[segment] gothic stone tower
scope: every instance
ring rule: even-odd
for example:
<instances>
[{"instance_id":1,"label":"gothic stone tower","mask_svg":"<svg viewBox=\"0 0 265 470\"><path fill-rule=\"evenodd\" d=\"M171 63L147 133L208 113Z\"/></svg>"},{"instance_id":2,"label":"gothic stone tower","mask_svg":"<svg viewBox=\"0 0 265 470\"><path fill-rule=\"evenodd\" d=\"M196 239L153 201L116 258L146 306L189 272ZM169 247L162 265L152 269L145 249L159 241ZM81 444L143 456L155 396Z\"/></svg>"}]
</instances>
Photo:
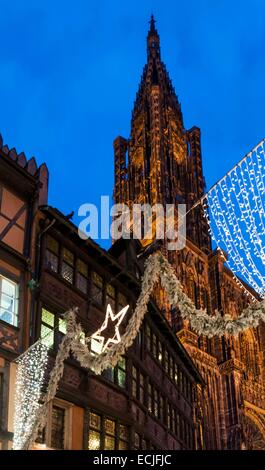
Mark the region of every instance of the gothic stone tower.
<instances>
[{"instance_id":1,"label":"gothic stone tower","mask_svg":"<svg viewBox=\"0 0 265 470\"><path fill-rule=\"evenodd\" d=\"M116 203L147 203L151 204L186 203L189 209L204 193L205 186L202 168L200 137L200 130L197 126L185 131L180 105L165 66L161 60L159 36L156 29L154 18L151 16L150 27L147 38L147 63L144 68L132 115L130 138L117 137L114 142L115 162L115 178L114 199ZM169 319L173 329L179 337L196 364L205 380L202 415L204 427L204 448L211 449L265 448L265 369L264 365L265 333L263 325L254 330L249 330L238 338L227 337L210 339L200 337L190 330L188 323L181 321L177 311L171 311ZM187 220L187 245L182 251L167 253L185 290L197 307L206 308L210 316L217 309L224 314L238 315L249 302L247 292L251 290L247 285L245 290L239 288L219 253L211 250L211 242L207 226L200 205L191 211Z\"/></svg>"},{"instance_id":2,"label":"gothic stone tower","mask_svg":"<svg viewBox=\"0 0 265 470\"><path fill-rule=\"evenodd\" d=\"M131 136L129 140L119 137L114 141L115 159L115 181L114 198L116 203L121 202L131 203L168 204L186 203L188 209L203 195L205 186L202 169L200 142L200 128L194 127L188 131L184 129L181 108L165 66L161 60L160 53L160 42L153 16L150 22L150 28L147 39L147 62L143 72L132 115ZM188 221L187 231L190 238L201 248L207 252L211 246L207 225L200 208L194 211Z\"/></svg>"}]
</instances>

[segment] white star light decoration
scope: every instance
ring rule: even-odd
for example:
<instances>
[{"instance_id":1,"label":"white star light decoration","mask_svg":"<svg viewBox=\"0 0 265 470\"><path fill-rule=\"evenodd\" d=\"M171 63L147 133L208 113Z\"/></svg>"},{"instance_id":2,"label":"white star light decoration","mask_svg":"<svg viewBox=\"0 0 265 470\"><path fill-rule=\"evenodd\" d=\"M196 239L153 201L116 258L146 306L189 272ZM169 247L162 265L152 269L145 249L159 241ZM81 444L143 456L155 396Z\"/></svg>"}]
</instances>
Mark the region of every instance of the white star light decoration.
<instances>
[{"instance_id":1,"label":"white star light decoration","mask_svg":"<svg viewBox=\"0 0 265 470\"><path fill-rule=\"evenodd\" d=\"M119 331L119 327L124 318L124 317L128 310L129 305L126 306L115 315L112 310L111 304L108 304L107 307L105 319L101 327L91 336L91 340L97 340L99 347L98 353L100 354L104 352L108 348L110 344L118 344L121 340L120 332ZM113 337L107 339L100 334L108 327L109 321L110 320L113 322L117 322L115 326L115 333Z\"/></svg>"}]
</instances>

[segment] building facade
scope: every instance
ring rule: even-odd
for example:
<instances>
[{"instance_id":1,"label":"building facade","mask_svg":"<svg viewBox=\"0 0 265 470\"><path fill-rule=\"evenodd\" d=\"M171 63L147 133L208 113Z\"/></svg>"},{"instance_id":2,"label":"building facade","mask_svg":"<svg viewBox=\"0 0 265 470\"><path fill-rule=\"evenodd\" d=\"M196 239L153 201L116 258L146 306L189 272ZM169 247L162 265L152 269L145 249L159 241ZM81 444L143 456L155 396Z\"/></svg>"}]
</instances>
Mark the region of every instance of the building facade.
<instances>
[{"instance_id":1,"label":"building facade","mask_svg":"<svg viewBox=\"0 0 265 470\"><path fill-rule=\"evenodd\" d=\"M9 149L3 142L0 135L0 448L6 449L12 446L15 368L14 359L22 352L28 348L31 342L31 328L34 313L33 308L32 284L35 268L35 247L36 241L35 236L38 223L38 206L47 202L48 186L48 171L45 164L38 167L34 158L27 160L24 153L17 154L15 149Z\"/></svg>"},{"instance_id":2,"label":"building facade","mask_svg":"<svg viewBox=\"0 0 265 470\"><path fill-rule=\"evenodd\" d=\"M116 203L125 203L130 206L134 203L153 205L159 203L163 205L185 203L188 211L201 197L206 189L203 175L200 136L200 129L196 127L186 131L183 122L181 107L165 66L161 59L159 36L152 16L147 39L147 63L144 68L133 109L130 138L117 137L114 142L115 166L115 176L114 199ZM189 329L189 325L181 320L177 311L171 311L167 308L165 312L174 332L179 337L200 371L207 385L203 401L204 445L206 449L218 449L265 448L265 390L264 386L265 372L264 365L265 331L263 323L256 329L248 330L237 338L226 336L222 338L209 339L201 337ZM187 215L187 243L184 249L176 252L167 250L166 241L164 245L164 252L175 268L177 276L189 296L197 307L206 308L211 316L217 308L224 315L228 313L234 317L238 315L248 303L248 291L255 295L247 285L243 291L236 283L223 258L218 251L213 251L207 224L200 204ZM161 291L160 296L165 306L165 300Z\"/></svg>"},{"instance_id":3,"label":"building facade","mask_svg":"<svg viewBox=\"0 0 265 470\"><path fill-rule=\"evenodd\" d=\"M53 448L107 450L142 449L189 449L201 447L201 422L195 423L196 410L201 398L202 378L179 340L172 332L170 327L154 302L150 302L148 315L135 342L115 368L109 368L100 376L83 369L71 358L66 362L64 374L60 388L51 410L48 424L44 433L35 448ZM71 307L78 307L78 319L89 336L98 329L104 321L107 304L111 305L116 313L129 304L128 319L134 308L142 287L136 275L142 273L144 267L137 260L136 254L140 247L124 244L121 240L107 252L90 239L85 242L79 237L77 228L56 209L46 206L39 209L43 216L40 227L43 233L40 256L41 262L36 301L35 339L42 337L51 350L51 366L60 341L65 331L65 324L60 315ZM95 354L98 348L91 342L91 351ZM108 330L107 336L112 337L114 333Z\"/></svg>"}]
</instances>

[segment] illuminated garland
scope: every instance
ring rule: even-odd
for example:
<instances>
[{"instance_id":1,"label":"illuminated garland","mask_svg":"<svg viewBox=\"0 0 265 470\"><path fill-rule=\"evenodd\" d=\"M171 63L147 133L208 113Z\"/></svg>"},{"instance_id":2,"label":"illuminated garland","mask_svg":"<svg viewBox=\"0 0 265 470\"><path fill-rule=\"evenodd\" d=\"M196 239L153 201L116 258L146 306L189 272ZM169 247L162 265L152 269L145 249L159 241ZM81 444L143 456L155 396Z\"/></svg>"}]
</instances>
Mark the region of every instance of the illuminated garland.
<instances>
[{"instance_id":1,"label":"illuminated garland","mask_svg":"<svg viewBox=\"0 0 265 470\"><path fill-rule=\"evenodd\" d=\"M231 270L236 276L240 276L263 297L265 282L264 270L265 262L265 185L264 181L265 155L265 141L263 141L239 163L206 194L203 199L204 214L208 221L212 238L216 243L219 249L228 253L229 257L227 264ZM244 289L243 283L236 277L237 283Z\"/></svg>"}]
</instances>

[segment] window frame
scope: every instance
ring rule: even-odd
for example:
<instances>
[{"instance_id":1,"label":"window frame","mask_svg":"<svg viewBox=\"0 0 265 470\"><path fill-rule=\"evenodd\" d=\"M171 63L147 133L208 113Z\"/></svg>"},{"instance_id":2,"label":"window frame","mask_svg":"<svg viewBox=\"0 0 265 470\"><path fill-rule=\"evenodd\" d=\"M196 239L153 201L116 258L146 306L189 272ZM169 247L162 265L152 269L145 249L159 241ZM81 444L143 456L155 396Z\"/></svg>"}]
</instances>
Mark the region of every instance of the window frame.
<instances>
[{"instance_id":1,"label":"window frame","mask_svg":"<svg viewBox=\"0 0 265 470\"><path fill-rule=\"evenodd\" d=\"M131 426L114 417L103 413L93 409L89 409L88 414L88 422L86 434L86 450L93 450L89 448L89 441L90 431L95 431L99 434L100 446L99 450L101 451L106 450L106 436L109 437L114 438L114 451L119 450L120 442L127 443L127 451L130 447L130 438L131 430ZM100 419L100 423L99 430L90 425L90 417L91 413L97 415ZM106 432L106 421L108 420L114 422L115 429L113 434ZM120 430L121 426L127 428L127 440L120 437Z\"/></svg>"},{"instance_id":2,"label":"window frame","mask_svg":"<svg viewBox=\"0 0 265 470\"><path fill-rule=\"evenodd\" d=\"M66 324L64 319L52 309L50 309L45 305L41 305L40 312L40 317L39 338L44 340L44 344L45 342L45 335L44 338L42 336L42 326L49 329L53 332L53 345L47 345L48 349L52 351L56 350L58 348L62 338L65 334L62 327L60 327L60 323L64 325L65 326ZM54 318L54 322L53 326L48 323L44 322L42 318L43 312L44 311L46 311L51 314Z\"/></svg>"},{"instance_id":3,"label":"window frame","mask_svg":"<svg viewBox=\"0 0 265 470\"><path fill-rule=\"evenodd\" d=\"M47 420L46 425L43 431L44 438L42 443L35 441L35 447L44 448L55 450L70 450L72 447L72 434L73 412L74 404L57 398L53 399L48 405L48 409ZM62 449L58 449L51 446L52 438L52 413L53 407L57 407L63 409L65 414L64 417L64 441Z\"/></svg>"},{"instance_id":4,"label":"window frame","mask_svg":"<svg viewBox=\"0 0 265 470\"><path fill-rule=\"evenodd\" d=\"M10 312L12 317L13 321L12 323L3 319L0 316L0 320L4 323L13 327L18 328L19 328L19 316L20 294L20 285L18 280L8 274L4 273L0 270L0 310L4 309L5 308L1 307L2 297L2 284L3 280L4 280L13 285L15 290L15 294L14 301L15 307L14 311ZM9 297L8 294L3 294L5 295Z\"/></svg>"}]
</instances>

